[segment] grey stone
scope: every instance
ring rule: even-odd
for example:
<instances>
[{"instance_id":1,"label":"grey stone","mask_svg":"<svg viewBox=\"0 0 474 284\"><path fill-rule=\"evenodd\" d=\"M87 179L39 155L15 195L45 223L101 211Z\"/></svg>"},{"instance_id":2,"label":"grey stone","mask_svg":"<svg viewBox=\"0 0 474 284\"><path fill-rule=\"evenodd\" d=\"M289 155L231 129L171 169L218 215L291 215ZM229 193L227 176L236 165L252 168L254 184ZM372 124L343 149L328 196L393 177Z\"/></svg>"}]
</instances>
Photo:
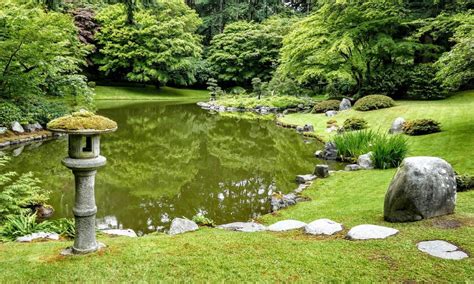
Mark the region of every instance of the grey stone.
<instances>
[{"instance_id":1,"label":"grey stone","mask_svg":"<svg viewBox=\"0 0 474 284\"><path fill-rule=\"evenodd\" d=\"M417 243L417 248L421 251L427 253L432 256L444 259L456 260L460 260L469 257L466 253L462 251L456 246L448 242L440 240L435 240L431 241L425 241Z\"/></svg>"},{"instance_id":2,"label":"grey stone","mask_svg":"<svg viewBox=\"0 0 474 284\"><path fill-rule=\"evenodd\" d=\"M17 133L24 133L25 131L19 122L13 122L11 125L11 130Z\"/></svg>"},{"instance_id":3,"label":"grey stone","mask_svg":"<svg viewBox=\"0 0 474 284\"><path fill-rule=\"evenodd\" d=\"M37 122L33 124L37 132L38 131L43 130L43 128L41 124Z\"/></svg>"},{"instance_id":4,"label":"grey stone","mask_svg":"<svg viewBox=\"0 0 474 284\"><path fill-rule=\"evenodd\" d=\"M343 226L340 224L331 220L327 219L320 219L312 222L306 225L304 229L306 234L319 235L332 235L343 230Z\"/></svg>"},{"instance_id":5,"label":"grey stone","mask_svg":"<svg viewBox=\"0 0 474 284\"><path fill-rule=\"evenodd\" d=\"M338 113L337 111L331 110L332 111L328 111L324 114L328 117L333 117L337 115Z\"/></svg>"},{"instance_id":6,"label":"grey stone","mask_svg":"<svg viewBox=\"0 0 474 284\"><path fill-rule=\"evenodd\" d=\"M8 130L8 128L4 127L0 127L0 135L1 135L5 134Z\"/></svg>"},{"instance_id":7,"label":"grey stone","mask_svg":"<svg viewBox=\"0 0 474 284\"><path fill-rule=\"evenodd\" d=\"M302 126L297 126L296 129L296 131L300 133L304 132L304 127Z\"/></svg>"},{"instance_id":8,"label":"grey stone","mask_svg":"<svg viewBox=\"0 0 474 284\"><path fill-rule=\"evenodd\" d=\"M218 226L217 228L233 231L246 232L255 232L264 231L267 229L264 225L253 222L233 222L235 223L231 223Z\"/></svg>"},{"instance_id":9,"label":"grey stone","mask_svg":"<svg viewBox=\"0 0 474 284\"><path fill-rule=\"evenodd\" d=\"M316 176L311 174L306 174L308 175L297 175L296 178L296 182L300 184L304 184L304 183L312 181L316 179L317 178Z\"/></svg>"},{"instance_id":10,"label":"grey stone","mask_svg":"<svg viewBox=\"0 0 474 284\"><path fill-rule=\"evenodd\" d=\"M36 124L24 124L26 125L22 125L22 126L26 133L27 132L34 132L38 129L35 128L37 127Z\"/></svg>"},{"instance_id":11,"label":"grey stone","mask_svg":"<svg viewBox=\"0 0 474 284\"><path fill-rule=\"evenodd\" d=\"M327 127L325 131L328 133L336 132L340 129L336 126L334 125L330 125L332 126Z\"/></svg>"},{"instance_id":12,"label":"grey stone","mask_svg":"<svg viewBox=\"0 0 474 284\"><path fill-rule=\"evenodd\" d=\"M361 166L360 166L357 164L350 164L345 166L345 171L357 171L362 169Z\"/></svg>"},{"instance_id":13,"label":"grey stone","mask_svg":"<svg viewBox=\"0 0 474 284\"><path fill-rule=\"evenodd\" d=\"M365 224L363 225L359 225L351 229L348 233L346 237L352 240L359 240L380 239L384 239L390 236L397 234L399 231L395 229L387 227L374 225Z\"/></svg>"},{"instance_id":14,"label":"grey stone","mask_svg":"<svg viewBox=\"0 0 474 284\"><path fill-rule=\"evenodd\" d=\"M359 156L357 162L358 165L363 169L373 169L374 167L373 161L372 158L373 155L372 152L369 152L369 153L362 155Z\"/></svg>"},{"instance_id":15,"label":"grey stone","mask_svg":"<svg viewBox=\"0 0 474 284\"><path fill-rule=\"evenodd\" d=\"M240 110L239 109L235 107L228 107L227 106L226 111L232 112L236 112Z\"/></svg>"},{"instance_id":16,"label":"grey stone","mask_svg":"<svg viewBox=\"0 0 474 284\"><path fill-rule=\"evenodd\" d=\"M6 141L1 143L0 144L0 148L3 148L11 145L11 142L10 141Z\"/></svg>"},{"instance_id":17,"label":"grey stone","mask_svg":"<svg viewBox=\"0 0 474 284\"><path fill-rule=\"evenodd\" d=\"M198 102L197 105L202 108L209 108L211 105L209 103L203 102Z\"/></svg>"},{"instance_id":18,"label":"grey stone","mask_svg":"<svg viewBox=\"0 0 474 284\"><path fill-rule=\"evenodd\" d=\"M12 155L13 157L17 157L17 156L21 155L25 147L26 146L22 146L20 147L19 147L15 149L12 151Z\"/></svg>"},{"instance_id":19,"label":"grey stone","mask_svg":"<svg viewBox=\"0 0 474 284\"><path fill-rule=\"evenodd\" d=\"M300 109L304 109L305 105L304 107L304 104L299 104L296 106Z\"/></svg>"},{"instance_id":20,"label":"grey stone","mask_svg":"<svg viewBox=\"0 0 474 284\"><path fill-rule=\"evenodd\" d=\"M406 121L405 120L403 117L397 117L392 124L390 130L389 128L389 133L392 134L396 134L403 133L403 127Z\"/></svg>"},{"instance_id":21,"label":"grey stone","mask_svg":"<svg viewBox=\"0 0 474 284\"><path fill-rule=\"evenodd\" d=\"M319 158L323 158L323 151L321 150L317 150L319 151L316 151L314 155L315 155L315 157Z\"/></svg>"},{"instance_id":22,"label":"grey stone","mask_svg":"<svg viewBox=\"0 0 474 284\"><path fill-rule=\"evenodd\" d=\"M393 222L401 222L414 221L453 213L455 208L456 198L456 180L454 171L450 164L440 158L432 157L411 157L403 160L403 161L392 181L385 196L384 213L385 220Z\"/></svg>"},{"instance_id":23,"label":"grey stone","mask_svg":"<svg viewBox=\"0 0 474 284\"><path fill-rule=\"evenodd\" d=\"M329 166L327 165L318 164L315 168L314 175L315 175L320 178L325 178L329 176Z\"/></svg>"},{"instance_id":24,"label":"grey stone","mask_svg":"<svg viewBox=\"0 0 474 284\"><path fill-rule=\"evenodd\" d=\"M341 101L339 108L340 111L342 111L350 109L352 106L351 101L345 98Z\"/></svg>"},{"instance_id":25,"label":"grey stone","mask_svg":"<svg viewBox=\"0 0 474 284\"><path fill-rule=\"evenodd\" d=\"M306 223L300 221L294 220L283 220L285 221L280 221L271 225L267 228L268 231L272 231L277 232L294 230L304 228L302 227L306 226Z\"/></svg>"},{"instance_id":26,"label":"grey stone","mask_svg":"<svg viewBox=\"0 0 474 284\"><path fill-rule=\"evenodd\" d=\"M195 231L199 229L198 225L194 222L190 220L181 218L174 218L172 222L168 234L173 235L181 234L187 232Z\"/></svg>"},{"instance_id":27,"label":"grey stone","mask_svg":"<svg viewBox=\"0 0 474 284\"><path fill-rule=\"evenodd\" d=\"M306 124L305 126L304 124L303 131L306 132L314 132L314 126L310 124Z\"/></svg>"},{"instance_id":28,"label":"grey stone","mask_svg":"<svg viewBox=\"0 0 474 284\"><path fill-rule=\"evenodd\" d=\"M271 208L272 212L274 212L287 207L294 205L299 201L300 201L300 197L294 192L292 193L286 194L276 193L272 195L271 202Z\"/></svg>"},{"instance_id":29,"label":"grey stone","mask_svg":"<svg viewBox=\"0 0 474 284\"><path fill-rule=\"evenodd\" d=\"M40 239L59 240L59 236L57 233L41 232L36 232L38 233L33 233L29 235L24 236L16 238L16 242L30 242L34 240Z\"/></svg>"},{"instance_id":30,"label":"grey stone","mask_svg":"<svg viewBox=\"0 0 474 284\"><path fill-rule=\"evenodd\" d=\"M326 144L325 142L325 147L322 154L322 158L328 160L336 160L338 155L336 154L338 153L336 145L334 142L327 142Z\"/></svg>"},{"instance_id":31,"label":"grey stone","mask_svg":"<svg viewBox=\"0 0 474 284\"><path fill-rule=\"evenodd\" d=\"M123 230L119 229L107 229L109 230L104 230L100 232L110 235L119 236L134 237L132 238L137 237L137 235L134 230L130 229Z\"/></svg>"}]
</instances>

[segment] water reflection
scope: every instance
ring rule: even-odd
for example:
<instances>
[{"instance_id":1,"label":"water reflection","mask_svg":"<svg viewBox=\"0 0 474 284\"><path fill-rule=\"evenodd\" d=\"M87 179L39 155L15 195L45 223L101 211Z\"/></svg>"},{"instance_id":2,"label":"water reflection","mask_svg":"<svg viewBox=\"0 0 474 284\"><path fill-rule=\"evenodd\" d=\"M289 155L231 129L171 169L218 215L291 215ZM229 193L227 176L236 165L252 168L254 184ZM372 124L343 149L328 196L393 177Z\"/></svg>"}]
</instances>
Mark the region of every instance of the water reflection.
<instances>
[{"instance_id":1,"label":"water reflection","mask_svg":"<svg viewBox=\"0 0 474 284\"><path fill-rule=\"evenodd\" d=\"M98 224L107 226L130 228L147 233L167 226L174 217L190 217L201 212L218 223L248 220L270 211L269 197L273 191L287 192L295 188L294 178L296 174L311 172L317 162L311 154L322 145L314 143L307 144L293 131L276 127L272 121L253 121L228 118L210 114L192 105L145 103L100 110L100 113L118 121L119 129L116 133L105 136L102 143L102 154L108 158L108 165L97 174L96 197L98 209ZM43 186L53 191L51 203L56 208L56 217L72 216L73 192L73 175L59 163L66 154L66 140L44 142L40 147L28 147L11 162L10 167L20 172L33 171L44 181Z\"/></svg>"}]
</instances>

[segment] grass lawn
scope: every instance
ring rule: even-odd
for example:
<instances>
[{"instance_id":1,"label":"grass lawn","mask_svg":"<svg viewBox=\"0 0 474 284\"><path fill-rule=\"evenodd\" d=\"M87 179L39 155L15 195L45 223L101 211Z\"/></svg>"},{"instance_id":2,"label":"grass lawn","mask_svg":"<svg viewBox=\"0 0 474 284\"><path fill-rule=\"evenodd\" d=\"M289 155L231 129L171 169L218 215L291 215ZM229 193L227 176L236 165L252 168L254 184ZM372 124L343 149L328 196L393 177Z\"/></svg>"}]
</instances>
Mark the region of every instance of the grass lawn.
<instances>
[{"instance_id":1,"label":"grass lawn","mask_svg":"<svg viewBox=\"0 0 474 284\"><path fill-rule=\"evenodd\" d=\"M144 101L148 100L171 101L194 101L205 100L209 98L209 93L205 90L179 89L168 87L162 87L158 89L154 86L138 87L128 87L106 86L97 86L95 89L96 95L94 99L99 101L104 100L139 100Z\"/></svg>"},{"instance_id":2,"label":"grass lawn","mask_svg":"<svg viewBox=\"0 0 474 284\"><path fill-rule=\"evenodd\" d=\"M289 218L309 222L319 218L328 218L345 224L345 231L333 237L319 237L307 236L300 232L276 233L242 233L208 229L173 237L161 234L151 235L136 239L100 237L109 246L104 252L80 257L59 257L61 248L71 245L70 241L29 244L6 243L0 245L0 282L27 281L97 281L124 282L144 280L153 281L220 281L245 282L264 281L281 282L292 281L319 282L323 281L370 282L474 282L474 257L459 261L437 259L417 250L416 243L423 240L441 239L455 243L472 256L474 252L474 191L458 193L456 214L412 223L388 223L382 220L384 195L395 169L352 172L339 172L326 179L318 180L304 193L313 200L260 218L266 224ZM386 131L395 117L400 116L407 118L434 118L442 122L444 132L423 137L410 137L411 155L433 155L443 157L453 164L459 172L474 174L472 151L474 139L474 118L471 111L474 106L474 92L465 92L444 101L418 102L399 102L398 106L391 109L362 113L351 111L339 115L335 118L341 123L347 117L356 115L366 118L371 126ZM389 226L400 230L399 234L386 240L350 241L343 239L349 227L365 223ZM284 117L285 122L299 124L314 123L317 132L323 132L327 118L321 115L305 114L296 114Z\"/></svg>"}]
</instances>

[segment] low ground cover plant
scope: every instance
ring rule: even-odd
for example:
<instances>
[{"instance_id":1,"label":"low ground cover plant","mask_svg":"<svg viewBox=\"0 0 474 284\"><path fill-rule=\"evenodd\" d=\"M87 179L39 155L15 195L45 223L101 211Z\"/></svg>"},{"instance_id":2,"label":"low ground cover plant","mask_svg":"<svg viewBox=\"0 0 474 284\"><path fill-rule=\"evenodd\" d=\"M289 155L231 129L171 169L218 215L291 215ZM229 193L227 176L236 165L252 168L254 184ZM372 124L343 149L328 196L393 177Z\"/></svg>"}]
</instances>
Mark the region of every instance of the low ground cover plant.
<instances>
[{"instance_id":1,"label":"low ground cover plant","mask_svg":"<svg viewBox=\"0 0 474 284\"><path fill-rule=\"evenodd\" d=\"M56 233L64 237L73 238L75 233L75 224L73 219L68 219L64 218L50 221L48 220L40 222L37 218L36 214L21 214L17 215L11 215L6 218L6 220L0 228L0 241L12 241L19 237L28 235L39 232Z\"/></svg>"},{"instance_id":2,"label":"low ground cover plant","mask_svg":"<svg viewBox=\"0 0 474 284\"><path fill-rule=\"evenodd\" d=\"M404 133L408 135L422 135L434 133L442 131L441 130L440 123L434 120L430 119L417 119L415 120L411 120L404 123L403 129Z\"/></svg>"},{"instance_id":3,"label":"low ground cover plant","mask_svg":"<svg viewBox=\"0 0 474 284\"><path fill-rule=\"evenodd\" d=\"M387 96L383 95L369 95L358 100L354 105L354 109L361 111L366 111L375 110L379 109L392 107L395 105L395 101L391 98Z\"/></svg>"},{"instance_id":4,"label":"low ground cover plant","mask_svg":"<svg viewBox=\"0 0 474 284\"><path fill-rule=\"evenodd\" d=\"M340 101L336 100L326 100L324 101L319 102L314 106L313 111L313 112L318 113L324 113L328 111L334 110L335 111L339 110Z\"/></svg>"},{"instance_id":5,"label":"low ground cover plant","mask_svg":"<svg viewBox=\"0 0 474 284\"><path fill-rule=\"evenodd\" d=\"M309 98L305 97L285 96L262 96L259 100L256 96L240 95L227 95L225 96L221 96L216 100L216 104L221 106L241 108L254 108L258 106L273 107L284 109L294 107L296 107L301 104L306 105L313 105L313 101Z\"/></svg>"},{"instance_id":6,"label":"low ground cover plant","mask_svg":"<svg viewBox=\"0 0 474 284\"><path fill-rule=\"evenodd\" d=\"M345 131L349 131L360 130L367 128L368 124L366 120L361 118L349 118L345 120L343 124L343 128Z\"/></svg>"},{"instance_id":7,"label":"low ground cover plant","mask_svg":"<svg viewBox=\"0 0 474 284\"><path fill-rule=\"evenodd\" d=\"M343 160L356 160L361 155L372 151L372 158L375 168L383 169L397 167L405 157L408 151L408 143L406 138L401 135L393 135L383 134L370 130L363 130L359 131L346 132L336 135L333 139L333 141L336 145L339 154Z\"/></svg>"}]
</instances>

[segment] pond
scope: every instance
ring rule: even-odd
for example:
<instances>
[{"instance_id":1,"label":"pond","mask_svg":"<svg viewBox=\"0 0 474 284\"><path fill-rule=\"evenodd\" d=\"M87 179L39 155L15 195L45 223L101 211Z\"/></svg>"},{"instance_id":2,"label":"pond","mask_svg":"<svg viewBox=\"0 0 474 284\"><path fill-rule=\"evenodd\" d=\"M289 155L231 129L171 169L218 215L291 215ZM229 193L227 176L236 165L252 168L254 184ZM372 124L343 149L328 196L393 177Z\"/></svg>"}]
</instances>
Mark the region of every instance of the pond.
<instances>
[{"instance_id":1,"label":"pond","mask_svg":"<svg viewBox=\"0 0 474 284\"><path fill-rule=\"evenodd\" d=\"M97 221L99 226L130 228L142 233L146 233L167 228L174 217L192 218L195 214L204 214L218 224L236 221L245 221L270 212L270 197L272 192L279 191L286 193L296 188L295 176L312 172L318 161L312 154L323 145L313 140L306 141L294 131L277 127L273 121L259 120L249 120L209 113L192 104L146 102L102 108L97 112L118 121L119 129L116 133L104 136L102 142L102 154L108 158L108 165L98 172L96 183ZM71 217L74 197L74 182L72 173L60 164L67 153L67 139L60 139L29 145L12 153L13 158L7 169L22 173L31 171L42 180L42 187L51 191L50 203L55 209L55 218Z\"/></svg>"}]
</instances>

